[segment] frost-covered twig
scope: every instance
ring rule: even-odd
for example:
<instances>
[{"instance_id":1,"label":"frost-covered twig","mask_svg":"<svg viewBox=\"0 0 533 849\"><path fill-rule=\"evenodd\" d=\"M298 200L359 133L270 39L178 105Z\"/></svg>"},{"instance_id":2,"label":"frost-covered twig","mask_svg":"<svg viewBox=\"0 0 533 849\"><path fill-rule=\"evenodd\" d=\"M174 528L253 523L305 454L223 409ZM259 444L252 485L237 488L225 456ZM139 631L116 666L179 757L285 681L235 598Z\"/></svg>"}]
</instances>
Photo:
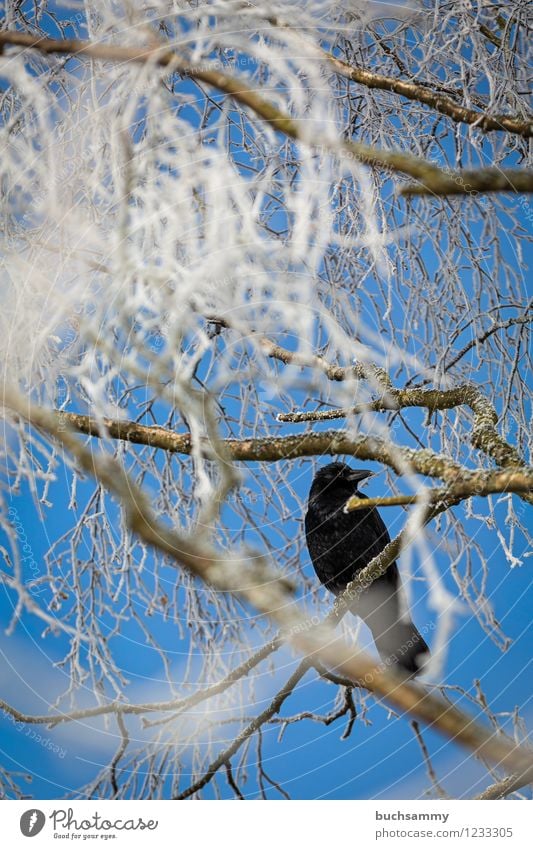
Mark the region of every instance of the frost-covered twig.
<instances>
[{"instance_id":1,"label":"frost-covered twig","mask_svg":"<svg viewBox=\"0 0 533 849\"><path fill-rule=\"evenodd\" d=\"M489 800L502 799L514 792L518 791L527 785L533 783L533 768L519 775L514 775L508 776L500 781L493 784L488 787L475 798L479 800Z\"/></svg>"},{"instance_id":2,"label":"frost-covered twig","mask_svg":"<svg viewBox=\"0 0 533 849\"><path fill-rule=\"evenodd\" d=\"M462 498L499 492L514 492L527 495L531 487L531 469L506 461L510 471L488 471L484 469L473 470L462 467L452 460L425 449L419 451L391 444L374 437L352 438L346 431L326 431L289 436L219 440L228 457L234 460L250 462L288 460L300 457L330 454L349 454L359 459L383 462L401 474L403 461L420 474L442 478L457 486L453 497ZM177 433L158 426L146 426L131 421L105 419L97 421L86 415L50 411L57 424L66 424L79 432L102 438L108 436L187 455L191 452L190 434ZM483 433L481 427L477 432L480 443L493 446L495 451L502 447L501 459L513 456L514 449ZM202 449L205 457L216 456L216 451L207 439L202 441Z\"/></svg>"},{"instance_id":3,"label":"frost-covered twig","mask_svg":"<svg viewBox=\"0 0 533 849\"><path fill-rule=\"evenodd\" d=\"M119 701L82 709L64 711L41 715L23 713L0 698L0 709L18 722L30 724L42 724L51 727L64 723L103 716L108 714L123 715L142 715L150 713L164 713L171 712L173 718L177 714L185 711L219 694L251 672L254 668L282 645L283 639L279 636L267 643L216 683L201 689L187 697L158 702L134 703Z\"/></svg>"}]
</instances>

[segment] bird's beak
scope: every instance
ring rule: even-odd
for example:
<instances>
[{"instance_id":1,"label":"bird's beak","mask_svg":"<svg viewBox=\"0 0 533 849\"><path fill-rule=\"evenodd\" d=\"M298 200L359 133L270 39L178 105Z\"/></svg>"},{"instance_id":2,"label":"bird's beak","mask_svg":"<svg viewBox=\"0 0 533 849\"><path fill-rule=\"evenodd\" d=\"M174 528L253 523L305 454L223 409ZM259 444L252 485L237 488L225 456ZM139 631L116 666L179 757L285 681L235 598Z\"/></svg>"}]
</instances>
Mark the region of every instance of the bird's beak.
<instances>
[{"instance_id":1,"label":"bird's beak","mask_svg":"<svg viewBox=\"0 0 533 849\"><path fill-rule=\"evenodd\" d=\"M353 482L357 483L373 475L374 473L368 470L358 469L360 470L354 470L348 474L348 479Z\"/></svg>"}]
</instances>

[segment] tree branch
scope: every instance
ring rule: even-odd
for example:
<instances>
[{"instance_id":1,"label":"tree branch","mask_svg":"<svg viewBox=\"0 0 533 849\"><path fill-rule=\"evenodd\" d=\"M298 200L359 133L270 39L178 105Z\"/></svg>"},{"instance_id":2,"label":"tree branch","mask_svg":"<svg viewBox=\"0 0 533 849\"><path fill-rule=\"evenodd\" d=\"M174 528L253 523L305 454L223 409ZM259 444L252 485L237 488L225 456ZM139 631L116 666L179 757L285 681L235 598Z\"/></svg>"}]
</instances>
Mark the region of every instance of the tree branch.
<instances>
[{"instance_id":1,"label":"tree branch","mask_svg":"<svg viewBox=\"0 0 533 849\"><path fill-rule=\"evenodd\" d=\"M399 410L410 407L422 407L432 411L450 409L463 405L469 406L474 415L471 437L472 445L490 457L501 468L528 468L515 448L507 443L499 434L495 426L498 420L495 408L486 396L473 384L465 384L449 390L403 389L390 388L385 395L373 401L344 409L309 412L297 412L278 415L278 420L296 422L330 420L373 411ZM527 493L530 488L526 480L518 477L520 492ZM473 494L489 494L482 491L486 481L480 480L481 490ZM533 502L526 494L526 500ZM510 477L511 484L515 478Z\"/></svg>"},{"instance_id":2,"label":"tree branch","mask_svg":"<svg viewBox=\"0 0 533 849\"><path fill-rule=\"evenodd\" d=\"M460 105L448 95L464 96L461 91L444 91L431 85L387 76L365 68L357 67L339 58L301 37L302 42L310 49L314 49L319 57L325 60L338 75L371 89L383 90L397 94L409 100L416 101L432 108L456 122L474 125L483 131L505 131L523 136L527 138L533 136L533 116L527 119L500 114L492 115ZM290 25L275 16L269 16L268 20L274 26L288 29ZM389 49L381 42L381 47L389 54ZM407 69L402 65L401 72L407 75ZM499 39L491 33L491 37L499 43ZM479 28L483 33L483 26Z\"/></svg>"},{"instance_id":3,"label":"tree branch","mask_svg":"<svg viewBox=\"0 0 533 849\"><path fill-rule=\"evenodd\" d=\"M529 193L533 192L533 169L503 169L492 167L491 168L472 170L456 170L450 169L447 174L444 169L438 174L430 174L426 179L422 179L417 183L409 183L400 187L399 194L405 196L435 195L448 196L467 194L473 196L482 193L502 192Z\"/></svg>"},{"instance_id":4,"label":"tree branch","mask_svg":"<svg viewBox=\"0 0 533 849\"><path fill-rule=\"evenodd\" d=\"M478 192L509 191L520 192L533 191L533 171L504 171L496 169L485 169L477 171L447 171L419 157L397 150L381 150L359 142L350 141L334 142L326 137L309 137L298 121L261 97L243 81L203 65L193 67L168 46L122 47L117 45L99 44L77 39L50 39L13 31L1 31L0 36L0 51L7 45L36 49L45 54L62 54L116 62L152 63L204 83L230 96L238 103L251 110L275 130L294 140L370 166L388 169L413 178L420 183L407 185L401 189L401 194L436 194L445 195Z\"/></svg>"},{"instance_id":5,"label":"tree branch","mask_svg":"<svg viewBox=\"0 0 533 849\"><path fill-rule=\"evenodd\" d=\"M521 775L511 775L492 785L486 788L482 793L475 797L478 800L492 800L503 799L508 795L520 789L529 784L533 784L533 769L524 771Z\"/></svg>"},{"instance_id":6,"label":"tree branch","mask_svg":"<svg viewBox=\"0 0 533 849\"><path fill-rule=\"evenodd\" d=\"M292 351L275 343L267 337L252 330L254 340L256 340L263 350L266 356L280 361L287 365L295 365L305 368L315 369L323 373L331 380L341 382L349 379L372 380L381 385L386 389L392 388L392 381L386 370L373 363L358 362L347 367L339 366L329 362L319 355L311 354L303 354L297 351ZM220 316L204 315L205 320L215 325L242 333L241 329L232 322Z\"/></svg>"},{"instance_id":7,"label":"tree branch","mask_svg":"<svg viewBox=\"0 0 533 849\"><path fill-rule=\"evenodd\" d=\"M379 507L405 506L416 504L436 504L441 501L447 500L450 490L441 488L440 489L426 490L421 496L417 495L402 495L387 497L377 497L361 498L354 496L347 500L344 510L347 512L356 511L360 509ZM532 478L532 489L533 487L533 476Z\"/></svg>"},{"instance_id":8,"label":"tree branch","mask_svg":"<svg viewBox=\"0 0 533 849\"><path fill-rule=\"evenodd\" d=\"M480 336L470 340L449 362L445 362L442 367L444 372L449 370L473 348L477 345L481 345L488 338L495 333L501 330L506 329L512 326L519 325L530 324L533 320L531 315L524 315L526 316L514 317L504 321L496 322L487 330L483 332Z\"/></svg>"},{"instance_id":9,"label":"tree branch","mask_svg":"<svg viewBox=\"0 0 533 849\"><path fill-rule=\"evenodd\" d=\"M26 724L44 724L50 727L54 727L62 723L101 716L109 714L122 715L139 715L147 713L171 712L175 715L188 709L223 692L233 684L247 675L254 668L282 645L284 641L281 635L277 635L224 677L220 681L185 698L156 702L136 704L115 701L105 705L53 714L35 715L24 714L0 698L0 709L17 721Z\"/></svg>"},{"instance_id":10,"label":"tree branch","mask_svg":"<svg viewBox=\"0 0 533 849\"><path fill-rule=\"evenodd\" d=\"M470 470L443 456L426 449L416 450L399 446L375 437L352 437L344 431L326 431L291 436L219 440L229 460L246 462L263 461L271 462L308 456L347 454L362 460L371 460L384 463L400 474L404 472L406 463L415 472L422 475L440 478L455 485L451 499L459 499L499 492L515 492L529 497L532 470L518 461L515 467L505 461L510 470L508 474L481 469ZM106 436L186 455L191 455L192 445L190 434L179 434L159 426L145 426L136 422L106 419L100 420L81 414L58 411L45 411L53 418L55 427L60 432L68 427L81 433L99 438ZM502 462L515 451L505 443L501 447L498 436L488 435L478 429L477 438L501 457ZM216 456L216 449L206 438L201 442L203 455L208 458ZM436 491L436 498L440 496L440 491ZM32 421L39 427L39 421ZM414 503L410 500L402 503Z\"/></svg>"},{"instance_id":11,"label":"tree branch","mask_svg":"<svg viewBox=\"0 0 533 849\"><path fill-rule=\"evenodd\" d=\"M309 433L286 436L273 436L260 438L222 439L217 442L224 449L226 458L232 461L252 462L256 461L271 462L307 456L318 456L334 454L349 454L363 460L374 460L385 463L401 474L408 463L418 473L453 481L458 476L473 474L450 459L426 449L419 451L399 446L376 437L351 437L346 431L326 431L318 433ZM186 455L190 455L193 449L190 433L180 433L158 426L148 426L125 420L97 419L82 414L40 410L53 418L54 426L60 432L68 428L84 434L99 438L110 437ZM217 457L216 448L206 437L201 440L202 456L212 460ZM41 427L37 419L32 423Z\"/></svg>"},{"instance_id":12,"label":"tree branch","mask_svg":"<svg viewBox=\"0 0 533 849\"><path fill-rule=\"evenodd\" d=\"M526 138L533 136L533 117L525 119L500 114L492 115L462 106L444 94L434 90L429 86L388 76L362 68L355 67L331 54L326 54L329 64L339 75L372 89L377 89L395 93L410 100L419 102L432 108L456 122L474 125L482 131L505 131L520 135Z\"/></svg>"},{"instance_id":13,"label":"tree branch","mask_svg":"<svg viewBox=\"0 0 533 849\"><path fill-rule=\"evenodd\" d=\"M419 723L415 720L410 723L421 750L428 776L435 790L440 798L448 800L449 796L442 786L439 781L431 760L427 746L421 732Z\"/></svg>"},{"instance_id":14,"label":"tree branch","mask_svg":"<svg viewBox=\"0 0 533 849\"><path fill-rule=\"evenodd\" d=\"M117 798L119 790L117 778L117 769L120 761L129 744L129 735L122 715L118 712L117 717L117 722L121 735L121 740L117 750L110 764L110 779L113 792L113 798Z\"/></svg>"},{"instance_id":15,"label":"tree branch","mask_svg":"<svg viewBox=\"0 0 533 849\"><path fill-rule=\"evenodd\" d=\"M109 458L97 457L83 446L70 430L58 430L56 415L48 411L34 407L14 389L3 387L3 404L31 423L43 429L60 441L85 471L93 475L112 493L118 497L124 509L129 527L146 544L168 555L194 575L221 591L236 595L276 622L286 636L287 642L304 655L304 659L290 680L289 693L315 658L384 698L395 707L422 720L463 746L507 769L520 774L533 768L533 754L502 733L496 734L437 695L426 691L422 686L407 679L397 670L390 669L336 637L330 624L310 625L294 598L294 589L284 578L278 576L266 561L257 555L224 554L207 543L169 528L156 519L144 494L129 478L121 466ZM394 542L388 545L376 561L395 557ZM444 507L428 508L426 522ZM344 600L359 581L353 581L339 599ZM409 537L404 533L399 544Z\"/></svg>"}]
</instances>

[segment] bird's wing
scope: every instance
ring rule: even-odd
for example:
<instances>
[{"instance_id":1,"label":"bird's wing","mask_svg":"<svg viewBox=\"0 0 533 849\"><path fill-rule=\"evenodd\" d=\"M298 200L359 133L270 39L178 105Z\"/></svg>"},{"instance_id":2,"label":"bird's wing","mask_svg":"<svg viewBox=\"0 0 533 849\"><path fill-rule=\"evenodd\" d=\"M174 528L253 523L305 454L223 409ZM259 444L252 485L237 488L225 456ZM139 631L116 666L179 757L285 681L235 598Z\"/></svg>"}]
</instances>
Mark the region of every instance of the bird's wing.
<instances>
[{"instance_id":1,"label":"bird's wing","mask_svg":"<svg viewBox=\"0 0 533 849\"><path fill-rule=\"evenodd\" d=\"M386 526L380 514L374 506L373 508L362 508L359 510L349 511L348 516L352 517L354 526L358 524L357 514L365 513L365 521L371 520L376 535L383 543L382 547L385 547L391 540ZM367 496L357 490L356 497L362 500L367 500L368 496Z\"/></svg>"}]
</instances>

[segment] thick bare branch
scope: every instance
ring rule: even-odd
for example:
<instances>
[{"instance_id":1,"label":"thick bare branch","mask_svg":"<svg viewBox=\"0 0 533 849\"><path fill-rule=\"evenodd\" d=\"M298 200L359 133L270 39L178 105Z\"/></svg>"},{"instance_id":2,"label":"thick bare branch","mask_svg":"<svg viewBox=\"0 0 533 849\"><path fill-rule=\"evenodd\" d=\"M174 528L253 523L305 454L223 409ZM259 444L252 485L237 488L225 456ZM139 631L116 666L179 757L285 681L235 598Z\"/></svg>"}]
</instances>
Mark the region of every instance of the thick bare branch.
<instances>
[{"instance_id":1,"label":"thick bare branch","mask_svg":"<svg viewBox=\"0 0 533 849\"><path fill-rule=\"evenodd\" d=\"M533 192L533 171L529 169L502 169L491 167L486 169L470 170L450 170L448 174L443 171L438 175L433 173L416 183L410 183L399 188L399 193L404 196L427 195L447 196L466 195L474 196L487 193L500 192L529 193Z\"/></svg>"},{"instance_id":2,"label":"thick bare branch","mask_svg":"<svg viewBox=\"0 0 533 849\"><path fill-rule=\"evenodd\" d=\"M458 123L465 123L476 127L483 131L505 131L520 135L526 138L533 136L533 117L526 119L501 114L493 115L462 106L447 95L435 90L430 86L411 81L399 79L371 71L365 68L356 67L330 54L326 54L329 64L340 75L368 88L392 92L410 100L418 102L428 106Z\"/></svg>"},{"instance_id":3,"label":"thick bare branch","mask_svg":"<svg viewBox=\"0 0 533 849\"><path fill-rule=\"evenodd\" d=\"M391 389L383 396L370 402L343 409L312 412L298 412L278 415L278 420L295 422L331 420L365 412L397 410L413 407L422 407L432 411L451 409L463 405L469 406L474 414L472 437L473 444L492 457L499 466L518 466L523 464L516 450L501 438L495 428L498 418L494 407L478 388L471 384L465 384L449 390L425 389Z\"/></svg>"},{"instance_id":4,"label":"thick bare branch","mask_svg":"<svg viewBox=\"0 0 533 849\"><path fill-rule=\"evenodd\" d=\"M42 715L24 714L0 698L0 709L17 721L26 724L41 724L54 727L62 723L93 718L108 714L123 715L142 715L148 713L162 713L171 712L175 715L191 708L223 692L235 683L245 677L259 664L283 644L283 638L278 635L255 652L241 664L229 672L226 676L216 683L200 690L184 698L164 701L135 704L116 701L94 707Z\"/></svg>"},{"instance_id":5,"label":"thick bare branch","mask_svg":"<svg viewBox=\"0 0 533 849\"><path fill-rule=\"evenodd\" d=\"M385 463L401 474L407 463L418 473L447 480L454 480L459 476L473 474L450 459L429 450L417 451L399 446L375 437L362 437L354 438L344 431L327 431L319 433L308 433L288 436L218 440L229 460L251 462L256 461L271 462L307 456L316 456L336 454L348 454L363 460L374 460ZM182 434L157 426L147 426L129 421L105 419L100 421L85 415L58 411L45 411L53 418L56 428L71 428L81 433L101 438L107 436L187 455L193 450L190 434ZM203 457L214 459L217 455L216 447L207 439L201 441ZM38 420L33 422L39 426Z\"/></svg>"},{"instance_id":6,"label":"thick bare branch","mask_svg":"<svg viewBox=\"0 0 533 849\"><path fill-rule=\"evenodd\" d=\"M498 492L515 492L527 495L531 488L531 470L527 467L511 467L508 473L479 469L473 471L460 466L449 459L426 449L418 451L395 445L374 437L353 438L343 431L328 431L315 434L237 440L233 439L221 440L228 459L243 461L276 461L308 456L347 454L361 459L383 462L402 475L406 463L417 473L446 480L453 484L453 489L434 492L436 502L443 496L451 503L476 495L486 495ZM51 411L59 428L64 428L66 424L79 432L102 438L102 423L110 437L190 455L192 448L189 434L179 434L157 426L146 426L133 422L106 419L101 423L85 415ZM215 456L216 451L206 439L202 446L205 457ZM414 503L413 499L401 497L403 503Z\"/></svg>"},{"instance_id":7,"label":"thick bare branch","mask_svg":"<svg viewBox=\"0 0 533 849\"><path fill-rule=\"evenodd\" d=\"M447 488L434 489L424 492L421 496L413 495L402 495L389 497L361 499L356 496L350 498L346 505L346 511L353 511L367 507L399 506L420 503L439 504L441 501L450 505L473 496L485 496L496 493L513 492L528 498L533 490L533 469L526 467L483 473L477 472L468 480L460 480L452 484Z\"/></svg>"},{"instance_id":8,"label":"thick bare branch","mask_svg":"<svg viewBox=\"0 0 533 849\"><path fill-rule=\"evenodd\" d=\"M356 577L349 583L344 591L337 598L335 604L339 611L351 610L357 613L357 602L360 594L371 584L385 573L391 564L398 559L403 550L412 540L412 535L405 527L400 534L389 542L382 551L365 567L358 572ZM449 503L441 501L434 505L427 505L419 520L421 528L438 515L448 509Z\"/></svg>"},{"instance_id":9,"label":"thick bare branch","mask_svg":"<svg viewBox=\"0 0 533 849\"><path fill-rule=\"evenodd\" d=\"M488 432L481 424L489 420L490 416L484 408L479 411L480 421L473 431L477 441L501 459L501 464L514 470L507 475L481 469L472 471L461 466L450 459L425 449L420 451L395 445L374 437L352 437L343 431L299 434L292 436L220 440L229 459L236 461L276 461L308 456L347 454L362 460L372 460L385 463L402 475L407 463L416 473L439 478L458 485L451 496L452 500L493 493L511 491L527 495L531 487L530 470L517 460L513 466L510 461L515 450L502 441L497 433ZM58 427L69 426L81 433L101 438L106 434L111 437L187 455L191 453L192 446L190 434L180 434L158 426L145 426L135 422L105 419L101 422L88 416L72 413L52 412ZM205 439L202 448L205 457L216 457L216 449Z\"/></svg>"}]
</instances>

